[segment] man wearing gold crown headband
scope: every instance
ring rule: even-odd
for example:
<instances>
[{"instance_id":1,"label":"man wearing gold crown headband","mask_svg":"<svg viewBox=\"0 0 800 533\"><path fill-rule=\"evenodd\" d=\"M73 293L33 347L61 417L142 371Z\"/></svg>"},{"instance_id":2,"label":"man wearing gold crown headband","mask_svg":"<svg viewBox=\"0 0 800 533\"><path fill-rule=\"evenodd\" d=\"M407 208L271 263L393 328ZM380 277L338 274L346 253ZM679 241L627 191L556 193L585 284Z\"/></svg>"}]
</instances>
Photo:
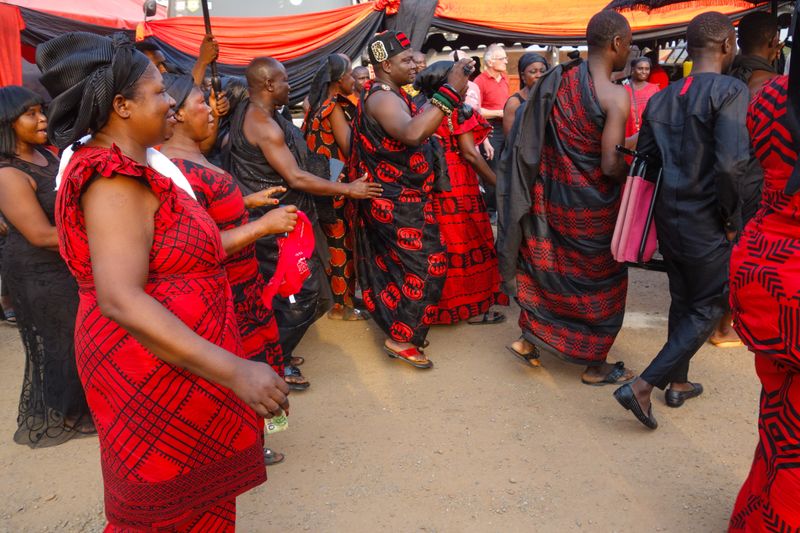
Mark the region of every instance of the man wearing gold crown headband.
<instances>
[{"instance_id":1,"label":"man wearing gold crown headband","mask_svg":"<svg viewBox=\"0 0 800 533\"><path fill-rule=\"evenodd\" d=\"M447 259L433 211L430 194L434 186L434 157L429 139L444 118L461 105L469 74L474 67L471 59L462 60L452 70L445 85L428 101L420 113L402 86L410 82L417 70L408 38L401 32L385 32L375 36L368 45L368 54L375 71L375 79L366 83L360 98L353 131L353 147L350 166L353 179L366 174L368 180L384 187L382 197L359 201L356 228L358 272L365 305L386 335L384 350L390 357L397 358L419 368L430 368L434 365L423 352L429 327L435 316L447 269Z\"/></svg>"}]
</instances>

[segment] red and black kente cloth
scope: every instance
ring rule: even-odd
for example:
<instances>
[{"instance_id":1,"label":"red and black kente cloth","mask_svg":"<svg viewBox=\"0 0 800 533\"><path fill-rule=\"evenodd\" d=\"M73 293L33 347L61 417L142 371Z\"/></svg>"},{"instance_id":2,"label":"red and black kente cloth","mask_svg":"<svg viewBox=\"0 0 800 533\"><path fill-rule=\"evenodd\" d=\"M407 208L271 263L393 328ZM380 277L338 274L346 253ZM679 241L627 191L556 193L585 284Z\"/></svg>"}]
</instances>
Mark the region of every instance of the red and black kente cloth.
<instances>
[{"instance_id":1,"label":"red and black kente cloth","mask_svg":"<svg viewBox=\"0 0 800 533\"><path fill-rule=\"evenodd\" d=\"M354 245L353 223L354 209L350 206L351 202L342 195L332 197L315 197L316 201L332 202L334 220L329 223L322 223L321 226L327 239L329 255L329 264L326 270L330 283L334 304L353 308L355 291ZM337 105L341 108L347 120L351 122L355 115L355 106L345 96L337 95L324 101L313 117L307 117L303 127L308 147L311 151L329 159L334 158L346 162L347 158L336 143L330 117Z\"/></svg>"},{"instance_id":2,"label":"red and black kente cloth","mask_svg":"<svg viewBox=\"0 0 800 533\"><path fill-rule=\"evenodd\" d=\"M436 324L450 324L486 313L493 304L508 305L508 297L500 291L501 280L490 220L475 170L463 157L458 146L458 137L471 131L476 145L482 143L491 131L491 126L479 115L475 113L461 122L453 117L453 132L449 130L450 119L445 117L436 132L442 141L452 190L433 193L434 213L447 249L447 275L437 312Z\"/></svg>"},{"instance_id":3,"label":"red and black kente cloth","mask_svg":"<svg viewBox=\"0 0 800 533\"><path fill-rule=\"evenodd\" d=\"M201 206L167 178L123 155L116 145L110 149L83 146L75 151L58 192L56 214L60 251L79 286L80 301L75 328L75 348L79 374L98 432L109 530L233 531L235 516L235 497L267 480L263 456L263 421L230 390L159 359L99 309L83 212L80 205L81 195L91 180L126 176L146 183L161 202L154 216L154 233L145 291L202 337L241 357L243 352L229 284L223 265L224 253L217 226Z\"/></svg>"},{"instance_id":4,"label":"red and black kente cloth","mask_svg":"<svg viewBox=\"0 0 800 533\"><path fill-rule=\"evenodd\" d=\"M519 324L526 338L576 363L594 365L603 363L622 325L627 287L627 268L612 257L610 247L620 200L620 186L601 173L601 139L605 116L597 100L586 62L564 71L550 117L546 125L539 173L532 182L530 215L523 222L523 241L520 248L517 279L518 299L521 309ZM543 105L538 100L529 100L527 106Z\"/></svg>"},{"instance_id":5,"label":"red and black kente cloth","mask_svg":"<svg viewBox=\"0 0 800 533\"><path fill-rule=\"evenodd\" d=\"M421 345L437 315L437 305L441 296L447 270L446 250L435 218L431 194L434 176L427 143L414 147L407 146L389 136L375 120L368 116L364 109L365 101L377 91L392 90L389 86L376 81L366 83L360 99L354 123L352 149L349 170L351 178L356 179L366 173L370 180L383 185L383 195L378 198L359 201L356 228L357 271L365 305L377 323L389 337L398 342ZM414 104L405 92L400 89L399 95L408 106L411 114L415 111Z\"/></svg>"},{"instance_id":6,"label":"red and black kente cloth","mask_svg":"<svg viewBox=\"0 0 800 533\"><path fill-rule=\"evenodd\" d=\"M748 123L752 145L764 171L761 208L746 226L731 255L730 296L736 331L755 356L756 371L762 384L759 414L759 441L750 473L739 494L730 522L731 532L800 532L800 341L800 194L787 195L784 191L798 157L799 132L790 123L787 111L788 77L782 75L769 82L750 104Z\"/></svg>"},{"instance_id":7,"label":"red and black kente cloth","mask_svg":"<svg viewBox=\"0 0 800 533\"><path fill-rule=\"evenodd\" d=\"M233 294L234 308L245 354L249 359L268 363L279 375L283 375L283 357L279 339L279 333L271 302L265 298L266 282L260 272L255 253L254 243L225 258L224 265ZM199 202L206 210L222 232L247 224L249 219L242 194L230 174L212 169L188 160L174 159L172 160L188 180Z\"/></svg>"}]
</instances>

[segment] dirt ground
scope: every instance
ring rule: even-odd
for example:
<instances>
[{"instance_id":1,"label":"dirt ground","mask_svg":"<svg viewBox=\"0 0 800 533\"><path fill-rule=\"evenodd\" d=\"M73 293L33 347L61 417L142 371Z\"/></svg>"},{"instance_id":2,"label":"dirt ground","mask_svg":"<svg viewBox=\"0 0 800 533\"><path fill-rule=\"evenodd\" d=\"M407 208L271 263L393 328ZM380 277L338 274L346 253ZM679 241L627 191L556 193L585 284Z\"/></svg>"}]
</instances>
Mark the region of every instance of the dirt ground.
<instances>
[{"instance_id":1,"label":"dirt ground","mask_svg":"<svg viewBox=\"0 0 800 533\"><path fill-rule=\"evenodd\" d=\"M296 351L308 359L304 368L313 385L307 392L293 394L289 430L271 437L268 445L287 454L286 462L269 469L269 482L238 498L238 531L397 531L464 532L478 531L723 532L737 491L747 473L755 446L758 385L750 354L744 349L719 350L706 345L695 358L691 378L704 384L707 393L679 409L667 409L659 392L654 409L661 426L654 433L643 427L613 401L611 387L589 387L579 383L580 369L544 354L542 368L527 368L503 348L518 335L515 307L508 310L509 320L502 325L434 327L428 352L437 366L431 371L419 371L383 355L379 349L380 335L374 324L335 322L322 318ZM12 442L23 361L18 333L5 325L0 328L0 531L99 531L103 528L102 486L96 437L74 440L56 448L33 450ZM668 300L665 274L632 270L625 325L610 355L640 372L665 341Z\"/></svg>"}]
</instances>

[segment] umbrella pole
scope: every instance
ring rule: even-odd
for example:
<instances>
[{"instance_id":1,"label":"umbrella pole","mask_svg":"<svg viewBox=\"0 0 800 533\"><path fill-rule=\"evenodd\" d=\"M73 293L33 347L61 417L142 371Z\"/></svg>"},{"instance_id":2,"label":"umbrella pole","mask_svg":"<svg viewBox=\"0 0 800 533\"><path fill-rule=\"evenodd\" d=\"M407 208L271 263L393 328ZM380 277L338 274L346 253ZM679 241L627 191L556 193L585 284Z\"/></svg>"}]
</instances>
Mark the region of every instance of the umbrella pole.
<instances>
[{"instance_id":1,"label":"umbrella pole","mask_svg":"<svg viewBox=\"0 0 800 533\"><path fill-rule=\"evenodd\" d=\"M776 15L778 14L778 0L772 0L771 3L771 12Z\"/></svg>"},{"instance_id":2,"label":"umbrella pole","mask_svg":"<svg viewBox=\"0 0 800 533\"><path fill-rule=\"evenodd\" d=\"M211 71L211 84L216 94L221 93L221 81L218 74L216 61L212 61L210 65ZM208 0L201 0L206 35L213 35L212 32L210 20L210 15L208 5Z\"/></svg>"}]
</instances>

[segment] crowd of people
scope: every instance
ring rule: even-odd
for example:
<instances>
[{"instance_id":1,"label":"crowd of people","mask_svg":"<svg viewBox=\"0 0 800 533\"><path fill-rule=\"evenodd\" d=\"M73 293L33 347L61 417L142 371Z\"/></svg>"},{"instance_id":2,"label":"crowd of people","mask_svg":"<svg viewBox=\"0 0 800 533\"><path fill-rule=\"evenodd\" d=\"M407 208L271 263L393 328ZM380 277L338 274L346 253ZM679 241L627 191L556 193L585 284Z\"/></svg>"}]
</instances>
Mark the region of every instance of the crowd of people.
<instances>
[{"instance_id":1,"label":"crowd of people","mask_svg":"<svg viewBox=\"0 0 800 533\"><path fill-rule=\"evenodd\" d=\"M555 65L538 53L523 53L518 61L519 91L509 91L508 54L500 44L487 46L479 76L475 59L457 50L450 60L431 63L401 32L380 32L367 45L368 65L354 67L346 55L331 54L317 67L299 129L288 114L290 82L283 64L270 57L253 58L242 77L206 84L206 68L218 54L218 44L208 35L190 74L174 72L156 45L84 33L65 34L39 46L36 60L51 102L20 86L0 88L0 209L7 224L2 264L3 306L16 319L27 358L14 441L34 448L57 445L77 436L99 435L108 531L226 531L235 526L236 496L266 481L265 464L279 463L284 455L265 446L264 420L289 414L289 392L311 387L296 347L317 319L374 321L384 333L384 354L419 369L433 368L427 335L431 325L502 323L511 297L519 304L520 335L507 349L527 365L538 367L543 353L580 365L583 384L617 386L613 397L645 427L657 429L651 398L654 388L664 389L667 406L676 408L703 393L703 385L689 380L690 360L707 340L724 347L744 342L755 354L762 387L757 455L731 517L730 531L792 530L800 526L796 478L800 427L797 417L798 324L798 102L774 64L780 52L777 18L761 11L744 17L737 33L727 16L712 11L699 15L689 23L685 42L693 63L689 75L668 85L653 79L658 56L631 57L632 32L624 16L603 10L587 26L588 56ZM647 163L646 179L660 181L653 212L671 300L667 341L641 374L607 358L624 319L629 267L613 258L611 247L629 162L622 147ZM613 74L628 66L632 77L620 85Z\"/></svg>"}]
</instances>

